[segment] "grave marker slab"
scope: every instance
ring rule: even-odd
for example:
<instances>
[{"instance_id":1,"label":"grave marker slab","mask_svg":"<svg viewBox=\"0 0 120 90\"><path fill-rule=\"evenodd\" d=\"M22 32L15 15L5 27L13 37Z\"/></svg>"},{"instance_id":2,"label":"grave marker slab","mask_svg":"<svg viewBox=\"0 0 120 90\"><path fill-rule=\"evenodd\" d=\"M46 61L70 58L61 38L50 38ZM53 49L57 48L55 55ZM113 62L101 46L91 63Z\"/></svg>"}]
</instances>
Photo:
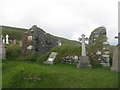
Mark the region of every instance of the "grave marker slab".
<instances>
[{"instance_id":1,"label":"grave marker slab","mask_svg":"<svg viewBox=\"0 0 120 90\"><path fill-rule=\"evenodd\" d=\"M57 53L58 52L51 52L50 56L48 58L44 63L47 64L53 64L54 61L56 57Z\"/></svg>"}]
</instances>

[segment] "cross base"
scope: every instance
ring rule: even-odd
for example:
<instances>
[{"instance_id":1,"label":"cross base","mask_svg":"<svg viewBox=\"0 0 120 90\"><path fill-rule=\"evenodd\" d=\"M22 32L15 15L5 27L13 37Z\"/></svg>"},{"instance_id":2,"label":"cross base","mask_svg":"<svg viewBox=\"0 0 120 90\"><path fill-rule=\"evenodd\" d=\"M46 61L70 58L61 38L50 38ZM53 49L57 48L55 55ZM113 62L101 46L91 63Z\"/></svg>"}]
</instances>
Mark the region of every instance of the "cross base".
<instances>
[{"instance_id":1,"label":"cross base","mask_svg":"<svg viewBox=\"0 0 120 90\"><path fill-rule=\"evenodd\" d=\"M79 62L77 66L77 68L92 68L92 65L90 65L90 61L88 60L88 56L81 56Z\"/></svg>"}]
</instances>

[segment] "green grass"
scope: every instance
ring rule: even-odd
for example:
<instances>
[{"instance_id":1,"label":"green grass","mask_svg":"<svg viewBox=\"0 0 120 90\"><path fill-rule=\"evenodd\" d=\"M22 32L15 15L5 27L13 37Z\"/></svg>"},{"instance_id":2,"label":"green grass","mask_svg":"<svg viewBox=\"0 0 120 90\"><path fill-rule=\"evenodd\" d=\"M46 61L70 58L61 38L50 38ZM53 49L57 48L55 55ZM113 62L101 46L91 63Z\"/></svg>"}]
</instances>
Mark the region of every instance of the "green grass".
<instances>
[{"instance_id":1,"label":"green grass","mask_svg":"<svg viewBox=\"0 0 120 90\"><path fill-rule=\"evenodd\" d=\"M4 61L3 64L3 88L117 88L118 86L117 75L118 77L117 72L111 72L109 67L89 69L77 69L75 65L61 64L49 65L39 64L24 62L6 61ZM25 80L24 81L24 77L40 77L41 79L41 81Z\"/></svg>"}]
</instances>

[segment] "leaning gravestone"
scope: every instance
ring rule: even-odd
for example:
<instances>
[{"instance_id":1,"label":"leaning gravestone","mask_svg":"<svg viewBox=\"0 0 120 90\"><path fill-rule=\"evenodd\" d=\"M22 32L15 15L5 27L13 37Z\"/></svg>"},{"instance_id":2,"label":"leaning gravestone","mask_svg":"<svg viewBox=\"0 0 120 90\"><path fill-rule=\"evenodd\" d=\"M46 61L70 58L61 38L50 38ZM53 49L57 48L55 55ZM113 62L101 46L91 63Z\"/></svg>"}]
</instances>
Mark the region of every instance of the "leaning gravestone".
<instances>
[{"instance_id":1,"label":"leaning gravestone","mask_svg":"<svg viewBox=\"0 0 120 90\"><path fill-rule=\"evenodd\" d=\"M47 64L53 64L54 61L56 57L57 53L58 52L52 52L48 58L44 63Z\"/></svg>"},{"instance_id":2,"label":"leaning gravestone","mask_svg":"<svg viewBox=\"0 0 120 90\"><path fill-rule=\"evenodd\" d=\"M91 68L93 66L90 65L90 61L88 60L88 56L86 56L86 51L85 44L85 40L87 40L87 37L86 39L84 34L80 35L83 37L78 39L81 41L82 41L82 56L80 58L79 62L77 66L77 68Z\"/></svg>"},{"instance_id":3,"label":"leaning gravestone","mask_svg":"<svg viewBox=\"0 0 120 90\"><path fill-rule=\"evenodd\" d=\"M119 71L120 73L120 59L119 61L120 57L120 32L118 37L115 37L119 39L118 42L118 44L116 48L115 49L114 53L113 54L113 59L111 71Z\"/></svg>"}]
</instances>

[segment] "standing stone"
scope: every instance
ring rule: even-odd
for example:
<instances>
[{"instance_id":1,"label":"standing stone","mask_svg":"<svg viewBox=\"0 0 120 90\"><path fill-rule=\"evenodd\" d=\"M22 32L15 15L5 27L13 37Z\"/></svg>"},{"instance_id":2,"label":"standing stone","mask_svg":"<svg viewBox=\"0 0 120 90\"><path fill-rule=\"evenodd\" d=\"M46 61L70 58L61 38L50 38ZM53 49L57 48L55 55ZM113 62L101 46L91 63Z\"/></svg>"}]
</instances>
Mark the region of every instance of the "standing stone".
<instances>
[{"instance_id":1,"label":"standing stone","mask_svg":"<svg viewBox=\"0 0 120 90\"><path fill-rule=\"evenodd\" d=\"M6 44L10 44L9 43L8 37L9 38L8 34L4 37L6 37Z\"/></svg>"},{"instance_id":2,"label":"standing stone","mask_svg":"<svg viewBox=\"0 0 120 90\"><path fill-rule=\"evenodd\" d=\"M115 37L119 39L118 42L118 44L116 48L115 49L114 53L113 54L113 58L111 71L115 71L120 72L120 32L118 37Z\"/></svg>"},{"instance_id":3,"label":"standing stone","mask_svg":"<svg viewBox=\"0 0 120 90\"><path fill-rule=\"evenodd\" d=\"M86 39L84 34L80 35L83 37L78 39L81 41L82 41L82 56L80 58L79 62L77 66L77 68L92 68L91 64L90 66L90 61L88 60L88 56L86 56L86 51L85 44L85 40L87 40L87 37Z\"/></svg>"}]
</instances>

